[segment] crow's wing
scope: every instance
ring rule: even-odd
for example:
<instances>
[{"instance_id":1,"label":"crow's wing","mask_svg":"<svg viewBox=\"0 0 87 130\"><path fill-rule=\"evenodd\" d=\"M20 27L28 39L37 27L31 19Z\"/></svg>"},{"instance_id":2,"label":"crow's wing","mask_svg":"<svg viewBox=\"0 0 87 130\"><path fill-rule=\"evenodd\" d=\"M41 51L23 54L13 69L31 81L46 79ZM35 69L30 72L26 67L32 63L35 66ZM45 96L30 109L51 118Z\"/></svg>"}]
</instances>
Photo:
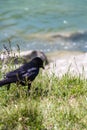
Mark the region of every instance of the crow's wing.
<instances>
[{"instance_id":1,"label":"crow's wing","mask_svg":"<svg viewBox=\"0 0 87 130\"><path fill-rule=\"evenodd\" d=\"M6 74L6 78L14 78L21 75L25 73L25 69L24 71L21 67L20 69L17 69L13 71L9 72Z\"/></svg>"},{"instance_id":2,"label":"crow's wing","mask_svg":"<svg viewBox=\"0 0 87 130\"><path fill-rule=\"evenodd\" d=\"M6 74L6 78L15 78L15 79L19 78L20 80L26 78L27 78L32 81L33 80L34 80L37 75L39 71L39 68L33 67L28 69L23 68L17 69Z\"/></svg>"},{"instance_id":3,"label":"crow's wing","mask_svg":"<svg viewBox=\"0 0 87 130\"><path fill-rule=\"evenodd\" d=\"M7 73L5 76L8 78L12 78L13 76L13 78L19 76L24 75L22 74L26 73L27 70L32 67L32 64L28 63L25 64L21 66L21 67L17 69Z\"/></svg>"},{"instance_id":4,"label":"crow's wing","mask_svg":"<svg viewBox=\"0 0 87 130\"><path fill-rule=\"evenodd\" d=\"M28 80L33 81L38 74L39 70L39 68L34 67L29 69L22 75L22 78L28 78Z\"/></svg>"}]
</instances>

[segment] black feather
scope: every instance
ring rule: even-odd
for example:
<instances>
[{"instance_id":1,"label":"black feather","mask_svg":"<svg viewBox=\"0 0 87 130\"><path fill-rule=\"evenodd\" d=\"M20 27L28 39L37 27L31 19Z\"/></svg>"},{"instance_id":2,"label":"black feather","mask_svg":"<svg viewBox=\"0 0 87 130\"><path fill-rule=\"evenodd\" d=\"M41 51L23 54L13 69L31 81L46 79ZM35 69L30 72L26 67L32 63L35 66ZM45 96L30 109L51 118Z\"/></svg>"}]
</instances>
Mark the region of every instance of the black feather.
<instances>
[{"instance_id":1,"label":"black feather","mask_svg":"<svg viewBox=\"0 0 87 130\"><path fill-rule=\"evenodd\" d=\"M30 62L23 65L17 69L6 74L5 78L4 79L0 81L0 87L2 87L4 85L8 84L10 86L11 83L17 83L17 82L21 84L22 85L26 85L26 81L28 85L28 89L29 87L30 89L31 83L35 78L38 74L39 72L39 68L41 68L42 67L43 69L43 60L42 62L41 58L37 57L33 59L30 61Z\"/></svg>"}]
</instances>

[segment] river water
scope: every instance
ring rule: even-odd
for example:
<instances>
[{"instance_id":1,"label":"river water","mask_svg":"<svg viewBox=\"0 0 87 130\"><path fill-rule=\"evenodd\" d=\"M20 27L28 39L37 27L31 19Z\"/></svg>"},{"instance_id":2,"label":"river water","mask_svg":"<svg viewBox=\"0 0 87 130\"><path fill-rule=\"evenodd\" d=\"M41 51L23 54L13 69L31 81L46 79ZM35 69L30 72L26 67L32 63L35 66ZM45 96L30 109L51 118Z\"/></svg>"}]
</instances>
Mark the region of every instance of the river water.
<instances>
[{"instance_id":1,"label":"river water","mask_svg":"<svg viewBox=\"0 0 87 130\"><path fill-rule=\"evenodd\" d=\"M17 46L17 44L19 45L21 50L23 51L30 50L41 50L47 53L51 52L60 51L74 51L87 52L87 0L36 0L0 0L0 50L3 50L3 45L5 45L9 47L9 39L13 49L16 50Z\"/></svg>"}]
</instances>

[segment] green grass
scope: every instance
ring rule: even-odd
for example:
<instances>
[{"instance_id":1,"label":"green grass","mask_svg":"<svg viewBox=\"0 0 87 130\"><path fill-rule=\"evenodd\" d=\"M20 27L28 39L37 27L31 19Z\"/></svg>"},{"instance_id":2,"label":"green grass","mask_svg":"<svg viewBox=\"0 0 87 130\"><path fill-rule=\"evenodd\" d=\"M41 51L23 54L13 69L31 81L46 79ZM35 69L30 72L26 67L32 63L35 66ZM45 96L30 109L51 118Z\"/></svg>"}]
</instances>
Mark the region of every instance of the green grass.
<instances>
[{"instance_id":1,"label":"green grass","mask_svg":"<svg viewBox=\"0 0 87 130\"><path fill-rule=\"evenodd\" d=\"M6 86L3 86L0 90L0 130L87 130L87 80L81 76L72 76L69 72L60 78L55 76L55 74L54 74L50 76L46 73L44 74L40 73L33 83L29 95L27 95L27 86L24 87L20 85L18 87L16 84L12 84L10 90L8 91L6 90ZM8 70L6 68L5 72L11 70L11 69L15 69L15 66L12 66L12 62L8 62ZM2 65L0 62L0 69L2 69ZM2 72L0 72L0 79L2 76ZM5 47L7 51L9 49Z\"/></svg>"},{"instance_id":2,"label":"green grass","mask_svg":"<svg viewBox=\"0 0 87 130\"><path fill-rule=\"evenodd\" d=\"M30 95L26 96L27 86L24 87L20 86L17 87L15 84L12 84L10 89L11 90L7 91L5 86L3 86L0 90L0 130L87 130L87 80L83 78L83 79L77 76L73 76L68 73L61 78L61 79L53 75L49 77L48 74L44 74L40 73L33 83L31 88Z\"/></svg>"},{"instance_id":3,"label":"green grass","mask_svg":"<svg viewBox=\"0 0 87 130\"><path fill-rule=\"evenodd\" d=\"M29 95L27 95L27 86L24 87L20 85L18 87L16 84L12 84L10 90L8 91L6 90L6 86L3 86L0 90L0 130L87 130L87 81L82 75L76 76L71 75L68 70L67 74L63 75L62 78L56 77L55 74L49 76L49 74L40 72L38 76L32 84L31 90ZM12 65L14 60L12 57L9 62L6 61L8 65L8 69L4 68L4 72L0 71L0 80L2 76L2 75L8 71L12 69L15 69L17 67ZM11 46L11 42L9 39L9 47L8 49L5 45L4 48L7 52L6 55L12 52ZM17 51L19 52L19 56L20 56L20 48L17 44ZM2 70L2 66L3 66L2 62L0 60L0 70ZM19 63L21 63L21 59L19 58Z\"/></svg>"}]
</instances>

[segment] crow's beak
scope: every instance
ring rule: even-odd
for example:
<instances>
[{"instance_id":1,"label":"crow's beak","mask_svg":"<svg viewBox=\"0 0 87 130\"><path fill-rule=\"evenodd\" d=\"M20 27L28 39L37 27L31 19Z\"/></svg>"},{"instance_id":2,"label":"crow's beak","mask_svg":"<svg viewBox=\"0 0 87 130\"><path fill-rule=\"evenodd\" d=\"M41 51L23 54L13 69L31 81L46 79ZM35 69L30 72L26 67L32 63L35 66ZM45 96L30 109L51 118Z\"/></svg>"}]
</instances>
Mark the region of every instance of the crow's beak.
<instances>
[{"instance_id":1,"label":"crow's beak","mask_svg":"<svg viewBox=\"0 0 87 130\"><path fill-rule=\"evenodd\" d=\"M43 65L42 67L44 69L45 69Z\"/></svg>"},{"instance_id":2,"label":"crow's beak","mask_svg":"<svg viewBox=\"0 0 87 130\"><path fill-rule=\"evenodd\" d=\"M45 68L44 65L45 67L45 62L43 62L42 67L44 70Z\"/></svg>"}]
</instances>

